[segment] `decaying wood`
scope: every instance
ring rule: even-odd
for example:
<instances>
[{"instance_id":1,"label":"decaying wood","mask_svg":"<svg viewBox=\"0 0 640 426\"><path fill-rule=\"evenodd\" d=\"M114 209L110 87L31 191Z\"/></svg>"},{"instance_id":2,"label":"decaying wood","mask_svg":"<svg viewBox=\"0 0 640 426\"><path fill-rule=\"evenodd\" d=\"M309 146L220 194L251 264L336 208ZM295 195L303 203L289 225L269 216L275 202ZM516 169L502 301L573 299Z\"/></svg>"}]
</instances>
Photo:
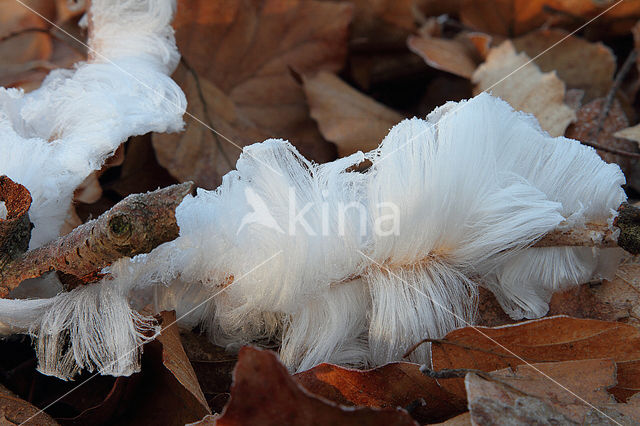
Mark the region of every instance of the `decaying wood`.
<instances>
[{"instance_id":1,"label":"decaying wood","mask_svg":"<svg viewBox=\"0 0 640 426\"><path fill-rule=\"evenodd\" d=\"M0 296L2 290L6 294L26 279L38 277L47 272L54 270L77 277L83 282L95 281L102 269L120 258L149 252L162 243L170 241L178 237L179 231L175 216L175 209L192 190L194 186L191 181L144 194L130 195L98 218L81 225L70 233L49 244L28 252L5 265L0 272Z\"/></svg>"},{"instance_id":2,"label":"decaying wood","mask_svg":"<svg viewBox=\"0 0 640 426\"><path fill-rule=\"evenodd\" d=\"M32 225L29 219L28 211L30 207L32 199L28 190L23 186L14 182L6 176L0 176L0 201L4 202L7 209L7 215L6 219L0 219L0 271L8 263L12 261L27 251L31 234Z\"/></svg>"}]
</instances>

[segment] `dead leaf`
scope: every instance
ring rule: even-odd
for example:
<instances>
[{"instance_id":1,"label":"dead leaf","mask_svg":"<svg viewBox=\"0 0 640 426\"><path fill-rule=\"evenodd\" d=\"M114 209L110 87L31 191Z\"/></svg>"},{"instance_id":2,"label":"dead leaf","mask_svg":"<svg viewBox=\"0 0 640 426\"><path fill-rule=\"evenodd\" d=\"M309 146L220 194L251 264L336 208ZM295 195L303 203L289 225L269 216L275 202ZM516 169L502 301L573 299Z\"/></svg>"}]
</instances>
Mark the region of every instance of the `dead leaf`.
<instances>
[{"instance_id":1,"label":"dead leaf","mask_svg":"<svg viewBox=\"0 0 640 426\"><path fill-rule=\"evenodd\" d=\"M322 138L315 123L310 117L303 90L291 74L292 69L302 74L313 74L321 70L338 71L343 65L347 47L347 29L354 9L348 4L295 0L226 0L221 1L180 1L174 24L178 46L191 69L181 66L174 76L185 92L189 103L188 111L202 122L187 117L187 125L184 133L154 135L153 142L159 162L180 180L194 180L200 187L215 188L220 182L221 176L233 168L243 146L273 137L288 139L307 157L319 162L335 159L335 149ZM208 129L203 123L215 129L219 134Z\"/></svg>"},{"instance_id":2,"label":"dead leaf","mask_svg":"<svg viewBox=\"0 0 640 426\"><path fill-rule=\"evenodd\" d=\"M629 397L629 389L625 394L624 389L633 387L628 384L637 382L632 378L640 363L640 330L630 325L614 322L556 316L496 328L480 327L467 327L450 332L441 342L432 344L432 366L434 370L465 368L492 371L525 363L554 362L585 359L610 358L616 362L618 369L617 374L619 386L614 387L611 392L617 396ZM461 379L444 379L439 381L443 388L461 397L465 396L465 389Z\"/></svg>"},{"instance_id":3,"label":"dead leaf","mask_svg":"<svg viewBox=\"0 0 640 426\"><path fill-rule=\"evenodd\" d=\"M632 141L637 142L635 143L640 144L640 124L634 126L625 128L614 133L613 136L619 138L623 138Z\"/></svg>"},{"instance_id":4,"label":"dead leaf","mask_svg":"<svg viewBox=\"0 0 640 426\"><path fill-rule=\"evenodd\" d=\"M577 112L577 121L568 127L566 133L567 137L588 143L595 142L600 146L623 151L638 153L640 150L636 143L615 136L616 132L629 127L629 121L618 99L614 99L602 124L602 128L598 131L602 110L606 102L604 98L598 98L580 108ZM598 150L598 153L604 161L611 163L617 163L625 173L627 183L636 189L640 189L640 163L633 158Z\"/></svg>"},{"instance_id":5,"label":"dead leaf","mask_svg":"<svg viewBox=\"0 0 640 426\"><path fill-rule=\"evenodd\" d=\"M297 382L310 392L339 404L380 408L391 407L406 407L422 398L424 404L411 412L412 417L421 423L431 423L444 420L466 410L466 401L441 389L436 380L428 377L421 373L417 364L399 362L389 364L370 370L358 370L346 368L330 364L321 364L311 369L294 375Z\"/></svg>"},{"instance_id":6,"label":"dead leaf","mask_svg":"<svg viewBox=\"0 0 640 426\"><path fill-rule=\"evenodd\" d=\"M424 34L420 36L410 36L407 41L408 47L415 53L421 56L429 66L465 78L470 79L477 67L479 62L480 56L468 39L458 38L448 39L432 37Z\"/></svg>"},{"instance_id":7,"label":"dead leaf","mask_svg":"<svg viewBox=\"0 0 640 426\"><path fill-rule=\"evenodd\" d=\"M625 34L640 16L640 1L634 0L619 2L615 6L613 1L554 0L500 0L490 1L463 0L459 12L462 23L478 30L489 33L512 37L529 32L545 24L549 26L558 25L575 26L576 21L582 23L599 15L596 25L606 28L609 34ZM610 6L614 6L603 14Z\"/></svg>"},{"instance_id":8,"label":"dead leaf","mask_svg":"<svg viewBox=\"0 0 640 426\"><path fill-rule=\"evenodd\" d=\"M231 387L233 370L237 361L237 355L228 353L224 348L212 344L206 334L200 334L180 328L180 335L183 346L198 378L200 385L209 405L214 412L221 412L229 397L229 392Z\"/></svg>"},{"instance_id":9,"label":"dead leaf","mask_svg":"<svg viewBox=\"0 0 640 426\"><path fill-rule=\"evenodd\" d=\"M201 390L194 371L181 344L178 327L175 323L175 312L161 312L158 318L162 323L162 333L153 341L145 345L142 365L141 382L137 390L136 408L130 411L119 423L128 425L149 424L183 424L197 421L211 412Z\"/></svg>"},{"instance_id":10,"label":"dead leaf","mask_svg":"<svg viewBox=\"0 0 640 426\"><path fill-rule=\"evenodd\" d=\"M2 385L0 385L0 425L16 425L25 423L36 424L43 426L53 426L58 424L54 419L47 414L28 402L18 397Z\"/></svg>"},{"instance_id":11,"label":"dead leaf","mask_svg":"<svg viewBox=\"0 0 640 426\"><path fill-rule=\"evenodd\" d=\"M358 151L368 151L376 148L392 127L403 119L403 116L371 98L357 91L333 74L326 72L321 72L313 77L303 77L304 88L309 104L312 116L317 122L321 132L326 139L336 144L339 156L345 156Z\"/></svg>"},{"instance_id":12,"label":"dead leaf","mask_svg":"<svg viewBox=\"0 0 640 426\"><path fill-rule=\"evenodd\" d=\"M414 0L348 0L355 5L352 28L351 39L361 44L389 43L395 41L404 42L408 34L415 29L415 20L412 11Z\"/></svg>"},{"instance_id":13,"label":"dead leaf","mask_svg":"<svg viewBox=\"0 0 640 426\"><path fill-rule=\"evenodd\" d=\"M615 363L609 359L586 360L536 364L518 366L515 371L507 369L494 372L489 376L494 380L487 380L473 373L467 374L465 381L472 421L477 424L498 424L506 419L517 420L523 424L547 424L551 423L570 424L593 424L589 420L594 418L607 422L612 420L635 423L639 418L634 419L623 413L634 414L635 403L623 404L616 403L606 389L616 384Z\"/></svg>"},{"instance_id":14,"label":"dead leaf","mask_svg":"<svg viewBox=\"0 0 640 426\"><path fill-rule=\"evenodd\" d=\"M474 95L484 91L488 91L510 103L515 109L534 114L538 120L542 128L552 136L563 136L567 127L576 117L575 112L564 103L565 91L565 84L553 73L542 73L536 65L529 62L528 56L523 53L517 54L511 41L506 41L497 47L491 49L486 61L478 67L471 80L476 84Z\"/></svg>"},{"instance_id":15,"label":"dead leaf","mask_svg":"<svg viewBox=\"0 0 640 426\"><path fill-rule=\"evenodd\" d=\"M49 27L45 20L22 5L18 2L7 2L2 3L2 12L0 16L0 86L15 86L35 79L40 80L40 76L33 73L34 69L43 68L47 69L52 52L52 43L50 35L37 30L45 30ZM55 18L55 5L47 0L28 0L25 4L47 18Z\"/></svg>"},{"instance_id":16,"label":"dead leaf","mask_svg":"<svg viewBox=\"0 0 640 426\"><path fill-rule=\"evenodd\" d=\"M352 425L417 425L404 410L387 408L383 409L363 407L344 407L312 394L299 385L288 373L284 366L279 362L275 353L247 346L241 349L235 371L230 400L215 424L219 426L252 424L261 425L325 425L329 424Z\"/></svg>"},{"instance_id":17,"label":"dead leaf","mask_svg":"<svg viewBox=\"0 0 640 426\"><path fill-rule=\"evenodd\" d=\"M513 45L518 52L523 52L535 62L542 72L549 72L556 71L560 79L571 89L582 89L585 93L585 101L588 102L595 98L605 96L611 87L616 67L616 59L611 49L600 42L593 43L560 29L541 29L513 40Z\"/></svg>"},{"instance_id":18,"label":"dead leaf","mask_svg":"<svg viewBox=\"0 0 640 426\"><path fill-rule=\"evenodd\" d=\"M530 1L524 0L498 0L490 2L481 2L470 0L463 0L461 4L460 13L461 22L468 26L487 33L508 36L514 36L527 32L540 26L544 23L547 17L542 8L545 1L537 0Z\"/></svg>"},{"instance_id":19,"label":"dead leaf","mask_svg":"<svg viewBox=\"0 0 640 426\"><path fill-rule=\"evenodd\" d=\"M195 373L191 365L180 340L180 336L176 322L176 318L175 311L164 311L161 314L163 328L161 333L156 339L161 343L163 349L162 354L163 364L172 374L176 379L195 399L201 406L203 411L208 412L209 410L206 400L201 390Z\"/></svg>"}]
</instances>

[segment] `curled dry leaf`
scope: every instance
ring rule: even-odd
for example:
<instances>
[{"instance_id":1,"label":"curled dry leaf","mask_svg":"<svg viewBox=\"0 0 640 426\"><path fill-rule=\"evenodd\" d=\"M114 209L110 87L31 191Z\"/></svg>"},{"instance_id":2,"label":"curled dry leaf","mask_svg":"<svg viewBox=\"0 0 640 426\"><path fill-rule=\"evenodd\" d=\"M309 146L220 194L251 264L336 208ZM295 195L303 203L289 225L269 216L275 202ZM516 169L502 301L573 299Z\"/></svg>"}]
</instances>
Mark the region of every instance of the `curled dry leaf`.
<instances>
[{"instance_id":1,"label":"curled dry leaf","mask_svg":"<svg viewBox=\"0 0 640 426\"><path fill-rule=\"evenodd\" d=\"M155 134L152 141L160 164L181 180L193 180L201 187L214 188L219 185L222 175L232 169L243 146L271 138L289 139L306 156L320 163L335 158L335 149L323 139L309 113L303 90L292 74L292 69L302 74L313 74L321 70L337 71L343 65L347 48L347 29L352 17L352 5L342 3L295 0L225 0L221 1L180 1L174 24L178 46L188 66L181 66L174 76L187 95L189 112L198 119L187 117L187 128L182 134ZM211 126L218 134L205 126Z\"/></svg>"},{"instance_id":2,"label":"curled dry leaf","mask_svg":"<svg viewBox=\"0 0 640 426\"><path fill-rule=\"evenodd\" d=\"M323 136L328 140L337 145L339 156L345 156L358 151L368 151L376 148L392 127L403 119L403 116L369 97L357 91L333 74L326 72L321 72L313 77L303 77L304 90L308 100L312 117L316 120Z\"/></svg>"},{"instance_id":3,"label":"curled dry leaf","mask_svg":"<svg viewBox=\"0 0 640 426\"><path fill-rule=\"evenodd\" d=\"M344 407L312 394L299 385L288 373L284 366L279 362L275 353L247 346L241 349L235 371L230 400L221 415L214 423L219 426L253 424L266 425L327 425L327 424L380 426L385 425L417 425L403 409L381 408Z\"/></svg>"},{"instance_id":4,"label":"curled dry leaf","mask_svg":"<svg viewBox=\"0 0 640 426\"><path fill-rule=\"evenodd\" d=\"M208 405L200 386L194 370L182 345L180 336L177 324L175 311L164 311L160 314L162 322L162 333L157 337L157 341L162 344L162 362L164 366L173 376L179 383L183 389L189 393L189 399L194 413L197 417L198 412L210 413Z\"/></svg>"},{"instance_id":5,"label":"curled dry leaf","mask_svg":"<svg viewBox=\"0 0 640 426\"><path fill-rule=\"evenodd\" d=\"M391 407L406 407L422 399L424 403L411 412L412 416L421 423L431 423L444 420L466 410L466 401L443 390L435 380L421 373L417 364L398 362L369 370L356 370L329 364L321 364L311 369L294 375L295 380L310 392L339 404L380 408Z\"/></svg>"},{"instance_id":6,"label":"curled dry leaf","mask_svg":"<svg viewBox=\"0 0 640 426\"><path fill-rule=\"evenodd\" d=\"M640 369L640 330L633 326L621 323L556 316L512 325L492 328L484 327L467 327L453 331L440 341L432 344L432 366L434 370L467 368L485 371L493 371L526 363L554 362L598 358L611 358L616 362L618 383L610 392L620 399L625 399L637 392L639 380L636 375ZM440 383L443 388L461 397L465 396L465 389L461 379L440 379Z\"/></svg>"},{"instance_id":7,"label":"curled dry leaf","mask_svg":"<svg viewBox=\"0 0 640 426\"><path fill-rule=\"evenodd\" d=\"M553 73L542 73L536 64L529 62L529 57L523 53L517 54L512 41L505 41L497 47L491 49L486 61L478 67L473 75L472 80L476 85L474 89L474 95L483 91L487 91L509 102L515 109L533 114L538 120L542 128L554 136L564 135L566 128L576 117L575 112L564 103L565 91L565 84Z\"/></svg>"},{"instance_id":8,"label":"curled dry leaf","mask_svg":"<svg viewBox=\"0 0 640 426\"><path fill-rule=\"evenodd\" d=\"M541 29L512 40L515 49L519 52L523 52L535 62L542 72L550 72L555 71L568 88L584 90L585 94L584 102L588 102L595 98L605 96L611 87L616 67L616 59L611 49L600 42L593 43L560 29Z\"/></svg>"},{"instance_id":9,"label":"curled dry leaf","mask_svg":"<svg viewBox=\"0 0 640 426\"><path fill-rule=\"evenodd\" d=\"M141 382L135 389L135 402L130 410L116 423L128 425L181 425L199 420L211 413L198 382L197 378L181 343L175 312L164 311L156 317L162 326L162 333L154 340L145 345L142 363L142 371L139 376Z\"/></svg>"},{"instance_id":10,"label":"curled dry leaf","mask_svg":"<svg viewBox=\"0 0 640 426\"><path fill-rule=\"evenodd\" d=\"M432 37L426 34L418 36L410 36L407 41L408 47L415 53L421 56L429 66L465 78L470 79L477 67L480 59L479 53L477 52L469 39L462 37L451 39Z\"/></svg>"},{"instance_id":11,"label":"curled dry leaf","mask_svg":"<svg viewBox=\"0 0 640 426\"><path fill-rule=\"evenodd\" d=\"M237 355L231 354L222 347L212 344L207 335L198 333L182 328L181 327L180 332L181 341L198 379L200 386L211 409L216 412L221 412L229 397L228 393L232 383L232 376L233 370L237 361Z\"/></svg>"}]
</instances>

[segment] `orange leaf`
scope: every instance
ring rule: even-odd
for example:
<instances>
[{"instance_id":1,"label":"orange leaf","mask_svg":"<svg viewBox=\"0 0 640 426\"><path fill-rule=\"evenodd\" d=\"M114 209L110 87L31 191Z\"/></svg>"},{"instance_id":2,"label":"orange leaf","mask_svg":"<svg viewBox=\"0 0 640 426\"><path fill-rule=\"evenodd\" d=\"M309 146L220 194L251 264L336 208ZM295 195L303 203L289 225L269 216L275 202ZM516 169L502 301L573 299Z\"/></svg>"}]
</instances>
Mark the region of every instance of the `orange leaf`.
<instances>
[{"instance_id":1,"label":"orange leaf","mask_svg":"<svg viewBox=\"0 0 640 426\"><path fill-rule=\"evenodd\" d=\"M640 363L640 330L630 325L619 323L559 316L524 322L514 325L493 328L483 327L467 327L450 332L441 342L432 344L432 365L434 370L464 368L493 371L526 363L552 362L601 358L612 358L618 366L617 374L619 385L611 390L618 397L627 397L635 391L623 388L634 387L638 380L634 374ZM444 379L440 381L443 388L462 398L466 393L461 379Z\"/></svg>"},{"instance_id":2,"label":"orange leaf","mask_svg":"<svg viewBox=\"0 0 640 426\"><path fill-rule=\"evenodd\" d=\"M405 407L418 400L423 399L426 403L411 414L423 423L430 423L446 419L466 410L466 401L455 396L443 390L435 380L424 375L419 369L419 365L410 363L399 362L368 370L360 370L350 369L330 364L321 364L309 370L293 375L298 383L317 396L321 396L339 404L374 407L378 408L391 407Z\"/></svg>"},{"instance_id":3,"label":"orange leaf","mask_svg":"<svg viewBox=\"0 0 640 426\"><path fill-rule=\"evenodd\" d=\"M238 425L325 425L329 424L350 425L369 425L373 426L392 425L417 425L406 412L400 409L357 408L341 406L310 393L302 387L292 378L273 352L246 346L241 349L235 371L230 400L215 424L219 426Z\"/></svg>"}]
</instances>

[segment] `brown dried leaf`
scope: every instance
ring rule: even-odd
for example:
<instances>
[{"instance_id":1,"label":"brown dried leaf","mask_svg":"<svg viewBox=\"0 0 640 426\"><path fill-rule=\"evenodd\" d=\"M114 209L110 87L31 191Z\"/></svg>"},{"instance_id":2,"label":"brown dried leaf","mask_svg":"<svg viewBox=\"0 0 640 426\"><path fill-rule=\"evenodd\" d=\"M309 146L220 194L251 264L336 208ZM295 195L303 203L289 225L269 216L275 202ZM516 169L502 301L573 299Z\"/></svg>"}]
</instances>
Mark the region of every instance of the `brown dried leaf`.
<instances>
[{"instance_id":1,"label":"brown dried leaf","mask_svg":"<svg viewBox=\"0 0 640 426\"><path fill-rule=\"evenodd\" d=\"M636 153L640 152L637 144L629 140L614 136L617 132L628 128L629 122L625 113L618 99L614 99L602 124L602 128L598 131L601 114L606 102L604 98L598 98L580 108L577 112L577 121L568 127L566 133L567 137L582 141L587 143L594 142L603 147L624 151ZM636 189L640 188L640 163L633 158L598 150L599 155L606 161L610 163L617 163L625 173L628 183Z\"/></svg>"},{"instance_id":2,"label":"brown dried leaf","mask_svg":"<svg viewBox=\"0 0 640 426\"><path fill-rule=\"evenodd\" d=\"M159 319L162 323L162 333L153 341L145 345L142 367L142 387L138 391L139 396L135 409L127 415L125 423L130 425L143 424L183 424L197 421L211 412L203 395L192 367L182 346L177 325L175 323L175 312L161 312Z\"/></svg>"},{"instance_id":3,"label":"brown dried leaf","mask_svg":"<svg viewBox=\"0 0 640 426\"><path fill-rule=\"evenodd\" d=\"M31 72L40 67L48 67L48 61L52 53L52 44L51 37L46 33L24 30L35 29L45 30L49 27L46 21L22 5L18 2L5 1L0 6L0 86L16 86L22 83L29 83L32 79L40 80L42 72ZM55 5L48 0L27 0L25 4L47 18L53 18L55 14ZM16 34L6 39L3 38Z\"/></svg>"},{"instance_id":4,"label":"brown dried leaf","mask_svg":"<svg viewBox=\"0 0 640 426\"><path fill-rule=\"evenodd\" d=\"M45 426L54 426L59 424L54 419L47 414L28 402L21 399L2 385L0 385L0 425L8 425L29 424Z\"/></svg>"},{"instance_id":5,"label":"brown dried leaf","mask_svg":"<svg viewBox=\"0 0 640 426\"><path fill-rule=\"evenodd\" d=\"M204 411L209 411L208 405L205 399L192 366L181 343L180 336L176 322L176 316L175 311L164 311L161 314L163 328L161 334L156 338L162 345L163 349L162 354L163 364L173 375L176 379L195 399L200 405Z\"/></svg>"},{"instance_id":6,"label":"brown dried leaf","mask_svg":"<svg viewBox=\"0 0 640 426\"><path fill-rule=\"evenodd\" d=\"M432 37L425 34L419 36L410 36L407 41L409 48L415 53L421 56L429 66L467 79L471 78L478 65L479 54L475 50L469 41L462 38L447 39Z\"/></svg>"},{"instance_id":7,"label":"brown dried leaf","mask_svg":"<svg viewBox=\"0 0 640 426\"><path fill-rule=\"evenodd\" d=\"M355 6L353 23L351 33L351 39L359 41L361 43L371 43L382 42L387 43L397 40L404 41L409 33L415 29L415 22L412 8L415 0L349 0Z\"/></svg>"},{"instance_id":8,"label":"brown dried leaf","mask_svg":"<svg viewBox=\"0 0 640 426\"><path fill-rule=\"evenodd\" d=\"M400 362L388 364L371 370L360 370L350 369L330 364L321 364L311 369L294 375L297 382L310 392L339 404L380 408L391 407L405 407L414 402L423 399L426 403L411 412L412 416L421 423L430 423L444 420L466 410L466 401L441 389L436 380L425 376L419 369L419 365L410 363Z\"/></svg>"},{"instance_id":9,"label":"brown dried leaf","mask_svg":"<svg viewBox=\"0 0 640 426\"><path fill-rule=\"evenodd\" d=\"M611 49L600 42L593 43L579 37L571 35L566 31L559 29L542 29L512 40L515 49L519 52L523 52L535 62L542 72L556 71L560 79L566 83L567 87L574 89L582 89L585 93L585 101L590 101L595 98L605 96L611 87L616 67L616 59Z\"/></svg>"},{"instance_id":10,"label":"brown dried leaf","mask_svg":"<svg viewBox=\"0 0 640 426\"><path fill-rule=\"evenodd\" d=\"M212 344L207 335L196 333L190 330L180 329L181 340L184 348L198 378L199 383L211 409L215 412L221 412L229 397L229 392L232 382L232 376L233 370L237 361L237 355L228 353L224 348Z\"/></svg>"},{"instance_id":11,"label":"brown dried leaf","mask_svg":"<svg viewBox=\"0 0 640 426\"><path fill-rule=\"evenodd\" d=\"M252 424L261 425L325 425L329 424L352 425L417 425L404 410L387 408L344 407L312 394L299 385L289 374L273 352L250 347L245 347L240 350L238 362L235 369L230 401L214 424L219 426Z\"/></svg>"},{"instance_id":12,"label":"brown dried leaf","mask_svg":"<svg viewBox=\"0 0 640 426\"><path fill-rule=\"evenodd\" d=\"M623 138L632 141L637 142L635 143L640 144L640 124L634 126L625 128L614 133L613 136L619 138Z\"/></svg>"},{"instance_id":13,"label":"brown dried leaf","mask_svg":"<svg viewBox=\"0 0 640 426\"><path fill-rule=\"evenodd\" d=\"M303 90L293 77L291 68L302 74L313 74L321 70L337 71L343 64L346 53L347 29L354 9L348 4L295 0L224 0L215 2L203 1L180 2L174 24L178 46L193 72L181 66L174 76L187 95L189 112L224 135L216 135L200 122L188 119L185 133L153 135L153 144L160 163L180 180L194 180L200 187L215 188L220 182L221 176L233 168L242 147L271 137L289 139L305 156L319 162L335 159L335 149L323 139L309 113Z\"/></svg>"},{"instance_id":14,"label":"brown dried leaf","mask_svg":"<svg viewBox=\"0 0 640 426\"><path fill-rule=\"evenodd\" d=\"M607 29L609 33L622 34L627 33L640 14L640 1L636 0L617 2L614 7L614 1L555 0L499 0L489 1L463 0L459 11L461 20L466 25L481 31L512 37L526 33L543 25L566 25L575 27L576 21L583 22L600 14L612 6L612 8L598 18L597 24Z\"/></svg>"},{"instance_id":15,"label":"brown dried leaf","mask_svg":"<svg viewBox=\"0 0 640 426\"><path fill-rule=\"evenodd\" d=\"M402 120L403 116L369 97L357 91L333 74L326 72L321 72L313 77L303 77L304 88L309 104L312 116L316 121L324 137L337 145L339 156L345 156L358 151L368 151L377 147L388 132L390 128Z\"/></svg>"},{"instance_id":16,"label":"brown dried leaf","mask_svg":"<svg viewBox=\"0 0 640 426\"><path fill-rule=\"evenodd\" d=\"M511 41L505 41L496 48L492 48L485 62L479 66L473 75L472 80L476 85L474 95L484 91L488 91L510 103L515 109L534 114L540 123L541 127L554 137L563 135L567 127L576 117L575 112L564 103L565 91L565 84L553 73L542 73L534 63L528 63L529 59L525 53L517 54Z\"/></svg>"},{"instance_id":17,"label":"brown dried leaf","mask_svg":"<svg viewBox=\"0 0 640 426\"><path fill-rule=\"evenodd\" d=\"M432 344L432 365L434 370L449 368L467 368L491 371L526 363L554 362L585 359L610 358L616 361L619 386L611 390L617 397L631 383L637 382L632 378L640 363L640 330L630 325L619 323L557 316L497 328L479 327L467 327L450 332L441 342ZM465 395L464 385L461 379L444 379L439 381L443 388L461 397ZM629 396L628 390L624 397Z\"/></svg>"},{"instance_id":18,"label":"brown dried leaf","mask_svg":"<svg viewBox=\"0 0 640 426\"><path fill-rule=\"evenodd\" d=\"M553 423L590 424L594 417L602 422L613 419L635 422L627 413L633 415L633 404L617 404L605 390L616 383L614 362L608 359L593 359L517 366L516 371L509 369L501 370L491 374L491 381L472 373L467 374L465 381L472 420L476 423L485 424L499 423L506 418L517 420L523 424L544 424Z\"/></svg>"}]
</instances>

